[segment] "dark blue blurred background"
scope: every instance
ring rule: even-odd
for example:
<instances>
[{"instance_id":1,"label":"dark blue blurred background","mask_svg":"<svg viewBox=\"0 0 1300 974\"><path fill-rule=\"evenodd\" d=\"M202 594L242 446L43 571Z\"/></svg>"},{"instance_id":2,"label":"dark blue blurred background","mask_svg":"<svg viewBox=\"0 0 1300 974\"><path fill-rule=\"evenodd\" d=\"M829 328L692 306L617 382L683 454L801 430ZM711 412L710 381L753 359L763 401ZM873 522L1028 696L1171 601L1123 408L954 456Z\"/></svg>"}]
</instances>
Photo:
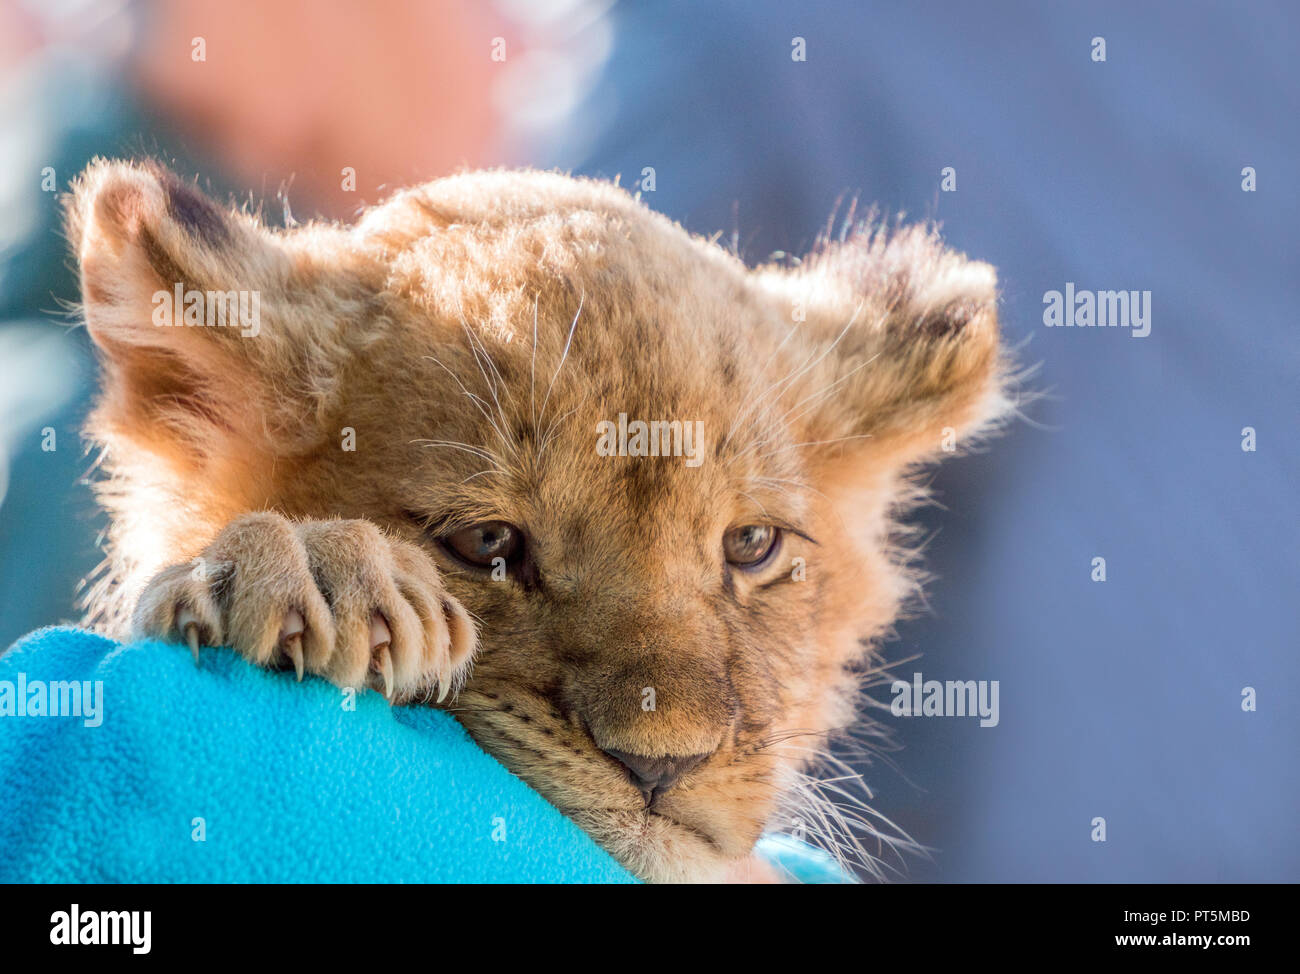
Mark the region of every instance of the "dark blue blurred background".
<instances>
[{"instance_id":1,"label":"dark blue blurred background","mask_svg":"<svg viewBox=\"0 0 1300 974\"><path fill-rule=\"evenodd\" d=\"M1300 881L1300 711L1298 455L1300 261L1296 243L1300 100L1293 50L1300 19L1294 4L968 4L564 3L498 5L533 53L530 92L507 86L498 150L472 161L528 163L636 181L647 165L656 171L648 203L701 233L725 232L749 260L808 249L843 196L941 222L950 244L999 268L1004 329L1023 363L1042 366L1030 386L1048 394L984 453L951 461L933 481L943 507L925 510L931 609L885 648L905 677L1000 680L1001 724L983 730L972 720L888 718L904 750L865 769L878 808L936 853L907 860L908 879L946 881ZM73 298L51 195L39 192L41 166L55 165L62 183L92 154L155 152L230 189L262 191L246 174L222 180L222 160L132 89L129 56L98 60L48 44L8 74L0 189L0 442L9 453L9 491L0 504L0 647L31 627L74 616L72 587L94 563L92 503L75 481L88 465L73 444L93 372L83 336L40 320L58 297ZM1072 281L1080 288L1151 290L1152 333L1138 340L1122 329L1050 329L1042 326L1043 294ZM57 428L59 451L41 453L39 429ZM939 191L942 168L956 169L956 192ZM1242 712L1242 688L1256 688L1258 711ZM1107 842L1090 840L1096 816L1107 819ZM1093 558L1106 558L1107 581L1091 581ZM792 38L806 39L807 61L791 60ZM1258 191L1242 191L1245 166L1257 171ZM1245 426L1256 429L1257 451L1241 450ZM1093 37L1106 38L1106 61L1093 61ZM267 162L272 184L290 173Z\"/></svg>"}]
</instances>

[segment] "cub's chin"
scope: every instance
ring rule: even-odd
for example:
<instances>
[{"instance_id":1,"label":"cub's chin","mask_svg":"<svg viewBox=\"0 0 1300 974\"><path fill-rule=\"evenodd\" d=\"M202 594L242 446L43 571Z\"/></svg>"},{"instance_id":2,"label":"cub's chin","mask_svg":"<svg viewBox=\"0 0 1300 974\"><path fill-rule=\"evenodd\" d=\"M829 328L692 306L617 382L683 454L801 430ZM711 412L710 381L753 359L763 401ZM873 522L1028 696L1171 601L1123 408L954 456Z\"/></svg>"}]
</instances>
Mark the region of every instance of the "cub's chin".
<instances>
[{"instance_id":1,"label":"cub's chin","mask_svg":"<svg viewBox=\"0 0 1300 974\"><path fill-rule=\"evenodd\" d=\"M596 809L592 810L566 810L566 814L600 845L638 878L651 883L702 883L732 881L731 873L746 859L744 849L735 855L726 855L717 840L691 826L650 810Z\"/></svg>"},{"instance_id":2,"label":"cub's chin","mask_svg":"<svg viewBox=\"0 0 1300 974\"><path fill-rule=\"evenodd\" d=\"M693 802L688 795L672 796L651 808L566 808L564 813L631 872L650 883L779 882L775 873L752 853L762 829L756 821L728 822L701 797Z\"/></svg>"}]
</instances>

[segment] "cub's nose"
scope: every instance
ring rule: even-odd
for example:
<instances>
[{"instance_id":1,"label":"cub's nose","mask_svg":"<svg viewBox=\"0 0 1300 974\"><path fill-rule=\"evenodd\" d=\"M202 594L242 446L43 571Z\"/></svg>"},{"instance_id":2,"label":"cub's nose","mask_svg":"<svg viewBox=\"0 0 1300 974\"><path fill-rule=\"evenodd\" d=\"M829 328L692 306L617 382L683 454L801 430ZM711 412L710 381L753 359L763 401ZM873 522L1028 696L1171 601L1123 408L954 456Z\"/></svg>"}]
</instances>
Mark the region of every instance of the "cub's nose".
<instances>
[{"instance_id":1,"label":"cub's nose","mask_svg":"<svg viewBox=\"0 0 1300 974\"><path fill-rule=\"evenodd\" d=\"M685 774L696 767L709 757L708 753L695 755L650 757L607 748L604 751L624 766L632 783L644 794L648 805L659 795L674 787Z\"/></svg>"}]
</instances>

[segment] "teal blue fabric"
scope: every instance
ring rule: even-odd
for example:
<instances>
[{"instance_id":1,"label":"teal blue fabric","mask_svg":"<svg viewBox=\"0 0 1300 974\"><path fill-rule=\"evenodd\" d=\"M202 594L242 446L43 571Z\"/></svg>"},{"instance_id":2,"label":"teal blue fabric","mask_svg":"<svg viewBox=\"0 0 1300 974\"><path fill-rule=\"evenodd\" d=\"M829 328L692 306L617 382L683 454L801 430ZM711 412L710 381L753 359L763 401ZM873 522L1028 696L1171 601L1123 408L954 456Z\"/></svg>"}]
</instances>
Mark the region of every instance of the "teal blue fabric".
<instances>
[{"instance_id":1,"label":"teal blue fabric","mask_svg":"<svg viewBox=\"0 0 1300 974\"><path fill-rule=\"evenodd\" d=\"M450 715L425 707L391 707L376 693L356 694L354 710L343 709L344 693L323 681L253 668L227 650L206 650L198 669L185 648L149 642L124 645L72 628L49 628L25 637L0 658L0 795L0 882L548 882L627 883L635 880L557 810L477 746ZM100 717L19 715L33 700L46 698L49 681L75 681L102 685Z\"/></svg>"},{"instance_id":2,"label":"teal blue fabric","mask_svg":"<svg viewBox=\"0 0 1300 974\"><path fill-rule=\"evenodd\" d=\"M859 881L855 877L845 872L836 859L823 850L813 847L790 835L773 833L763 836L757 845L755 853L775 867L779 876L786 881L802 884L852 884Z\"/></svg>"}]
</instances>

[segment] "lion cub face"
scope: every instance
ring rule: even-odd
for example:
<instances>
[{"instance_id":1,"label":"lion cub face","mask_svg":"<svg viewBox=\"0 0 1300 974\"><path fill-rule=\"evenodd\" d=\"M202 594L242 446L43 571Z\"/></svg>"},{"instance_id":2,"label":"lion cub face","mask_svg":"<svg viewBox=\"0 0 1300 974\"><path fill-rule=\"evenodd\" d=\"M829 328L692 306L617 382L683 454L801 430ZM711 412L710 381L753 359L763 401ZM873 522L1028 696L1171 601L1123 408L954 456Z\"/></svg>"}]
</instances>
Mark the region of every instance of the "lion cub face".
<instances>
[{"instance_id":1,"label":"lion cub face","mask_svg":"<svg viewBox=\"0 0 1300 974\"><path fill-rule=\"evenodd\" d=\"M113 570L98 595L110 621L153 569L189 556L236 514L266 508L305 518L366 518L426 549L453 594L478 618L482 647L470 682L450 707L475 738L645 879L711 879L748 854L762 831L777 824L784 794L832 732L853 722L859 673L913 585L891 542L891 512L906 492L906 470L996 420L1003 407L993 274L916 229L886 236L861 232L793 267L749 268L606 184L532 172L464 174L411 190L368 212L355 227L311 226L275 233L217 206L163 170L100 163L83 176L70 206L70 231L82 263L87 321L105 356L106 387L92 430L109 448ZM154 325L150 304L179 284L185 290L257 294L256 325Z\"/></svg>"}]
</instances>

